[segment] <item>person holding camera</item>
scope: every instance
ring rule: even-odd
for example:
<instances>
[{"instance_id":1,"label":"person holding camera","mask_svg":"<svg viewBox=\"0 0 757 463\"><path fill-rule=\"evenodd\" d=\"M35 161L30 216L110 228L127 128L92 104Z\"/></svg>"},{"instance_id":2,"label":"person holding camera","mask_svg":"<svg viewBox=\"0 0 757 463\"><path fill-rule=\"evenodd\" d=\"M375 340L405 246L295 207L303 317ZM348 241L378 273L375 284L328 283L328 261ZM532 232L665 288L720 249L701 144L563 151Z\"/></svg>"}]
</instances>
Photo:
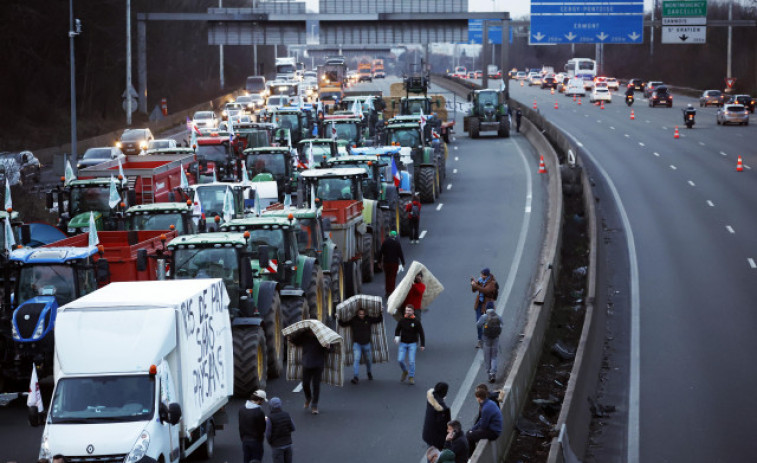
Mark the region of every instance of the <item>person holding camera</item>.
<instances>
[{"instance_id":1,"label":"person holding camera","mask_svg":"<svg viewBox=\"0 0 757 463\"><path fill-rule=\"evenodd\" d=\"M489 268L485 268L481 270L480 278L471 277L470 282L472 292L477 292L476 298L474 304L475 315L477 324L480 318L485 312L485 308L489 302L496 303L498 285L494 277L491 273ZM482 348L483 328L477 325L477 340L476 348Z\"/></svg>"}]
</instances>

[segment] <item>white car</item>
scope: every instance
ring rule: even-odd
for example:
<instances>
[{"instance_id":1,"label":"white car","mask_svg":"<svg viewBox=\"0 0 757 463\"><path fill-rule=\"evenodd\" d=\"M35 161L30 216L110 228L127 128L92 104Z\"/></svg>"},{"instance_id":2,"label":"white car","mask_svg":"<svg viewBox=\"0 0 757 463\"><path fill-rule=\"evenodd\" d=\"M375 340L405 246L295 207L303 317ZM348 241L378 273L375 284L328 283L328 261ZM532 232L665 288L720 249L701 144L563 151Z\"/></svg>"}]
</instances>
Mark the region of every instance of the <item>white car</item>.
<instances>
[{"instance_id":1,"label":"white car","mask_svg":"<svg viewBox=\"0 0 757 463\"><path fill-rule=\"evenodd\" d=\"M612 100L611 94L609 90L606 86L601 86L598 84L593 90L590 97L590 102L605 101L611 104Z\"/></svg>"},{"instance_id":2,"label":"white car","mask_svg":"<svg viewBox=\"0 0 757 463\"><path fill-rule=\"evenodd\" d=\"M210 129L214 129L218 127L219 121L216 115L213 111L198 111L194 114L192 122L199 129L206 128Z\"/></svg>"},{"instance_id":3,"label":"white car","mask_svg":"<svg viewBox=\"0 0 757 463\"><path fill-rule=\"evenodd\" d=\"M540 85L542 84L542 77L540 73L535 72L531 72L529 75L528 80L529 86Z\"/></svg>"},{"instance_id":4,"label":"white car","mask_svg":"<svg viewBox=\"0 0 757 463\"><path fill-rule=\"evenodd\" d=\"M566 89L564 93L567 96L575 96L573 95L585 97L586 91L584 87L584 83L583 79L579 78L573 78L568 81Z\"/></svg>"},{"instance_id":5,"label":"white car","mask_svg":"<svg viewBox=\"0 0 757 463\"><path fill-rule=\"evenodd\" d=\"M176 148L177 146L176 140L170 139L156 139L149 142L148 145L147 150L169 149Z\"/></svg>"},{"instance_id":6,"label":"white car","mask_svg":"<svg viewBox=\"0 0 757 463\"><path fill-rule=\"evenodd\" d=\"M608 77L606 81L608 88L612 90L618 91L619 89L619 83L617 79L616 78Z\"/></svg>"}]
</instances>

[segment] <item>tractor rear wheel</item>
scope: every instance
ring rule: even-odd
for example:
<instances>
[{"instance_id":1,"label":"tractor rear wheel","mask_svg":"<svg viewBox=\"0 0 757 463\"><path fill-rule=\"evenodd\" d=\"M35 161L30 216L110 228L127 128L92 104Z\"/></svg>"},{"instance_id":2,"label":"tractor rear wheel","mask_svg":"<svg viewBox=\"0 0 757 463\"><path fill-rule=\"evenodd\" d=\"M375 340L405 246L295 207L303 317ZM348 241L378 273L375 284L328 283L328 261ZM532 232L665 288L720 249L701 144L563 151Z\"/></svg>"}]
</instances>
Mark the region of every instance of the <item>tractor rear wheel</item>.
<instances>
[{"instance_id":1,"label":"tractor rear wheel","mask_svg":"<svg viewBox=\"0 0 757 463\"><path fill-rule=\"evenodd\" d=\"M272 304L263 321L263 328L265 335L267 355L267 362L268 376L272 379L277 378L283 373L283 365L286 354L284 342L281 331L284 327L282 323L281 304L280 298L278 293L274 293Z\"/></svg>"},{"instance_id":2,"label":"tractor rear wheel","mask_svg":"<svg viewBox=\"0 0 757 463\"><path fill-rule=\"evenodd\" d=\"M292 324L304 320L308 313L308 308L307 299L304 297L284 297L281 304L282 310L282 318L284 321L284 328Z\"/></svg>"},{"instance_id":3,"label":"tractor rear wheel","mask_svg":"<svg viewBox=\"0 0 757 463\"><path fill-rule=\"evenodd\" d=\"M248 398L256 389L265 389L267 377L266 343L265 335L259 326L239 326L232 328L234 367L234 392L237 397Z\"/></svg>"},{"instance_id":4,"label":"tractor rear wheel","mask_svg":"<svg viewBox=\"0 0 757 463\"><path fill-rule=\"evenodd\" d=\"M341 252L338 248L334 248L331 259L330 269L331 275L330 274L331 291L333 295L333 305L331 308L332 312L330 316L334 315L333 311L334 309L335 305L345 300L345 286L344 271Z\"/></svg>"},{"instance_id":5,"label":"tractor rear wheel","mask_svg":"<svg viewBox=\"0 0 757 463\"><path fill-rule=\"evenodd\" d=\"M471 138L479 138L480 127L480 123L479 119L475 117L471 117L469 120L469 133Z\"/></svg>"},{"instance_id":6,"label":"tractor rear wheel","mask_svg":"<svg viewBox=\"0 0 757 463\"><path fill-rule=\"evenodd\" d=\"M418 189L422 203L434 203L436 199L436 176L437 174L435 166L423 166L419 168L418 181Z\"/></svg>"},{"instance_id":7,"label":"tractor rear wheel","mask_svg":"<svg viewBox=\"0 0 757 463\"><path fill-rule=\"evenodd\" d=\"M374 271L374 261L373 238L371 235L366 233L362 238L362 251L363 253L361 263L362 281L369 282L373 281Z\"/></svg>"},{"instance_id":8,"label":"tractor rear wheel","mask_svg":"<svg viewBox=\"0 0 757 463\"><path fill-rule=\"evenodd\" d=\"M499 137L508 138L509 136L509 128L508 123L507 116L501 116L499 120L498 135Z\"/></svg>"},{"instance_id":9,"label":"tractor rear wheel","mask_svg":"<svg viewBox=\"0 0 757 463\"><path fill-rule=\"evenodd\" d=\"M324 320L326 309L324 306L324 277L319 264L316 263L313 268L313 274L307 289L305 287L305 296L307 300L309 311L309 318L321 321Z\"/></svg>"}]
</instances>

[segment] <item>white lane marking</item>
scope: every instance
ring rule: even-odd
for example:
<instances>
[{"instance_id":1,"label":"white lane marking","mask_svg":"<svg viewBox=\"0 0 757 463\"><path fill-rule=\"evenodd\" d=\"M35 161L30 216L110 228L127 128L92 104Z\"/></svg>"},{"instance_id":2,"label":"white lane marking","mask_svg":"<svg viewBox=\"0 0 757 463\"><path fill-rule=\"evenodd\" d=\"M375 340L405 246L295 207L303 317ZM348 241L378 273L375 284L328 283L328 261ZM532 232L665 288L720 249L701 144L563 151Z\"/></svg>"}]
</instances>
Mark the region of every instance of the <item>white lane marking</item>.
<instances>
[{"instance_id":1,"label":"white lane marking","mask_svg":"<svg viewBox=\"0 0 757 463\"><path fill-rule=\"evenodd\" d=\"M727 226L725 227L728 232L732 234L735 234L735 230L729 225L725 225Z\"/></svg>"},{"instance_id":2,"label":"white lane marking","mask_svg":"<svg viewBox=\"0 0 757 463\"><path fill-rule=\"evenodd\" d=\"M744 168L748 169L746 170L751 170L751 167L749 165L745 164L743 164Z\"/></svg>"},{"instance_id":3,"label":"white lane marking","mask_svg":"<svg viewBox=\"0 0 757 463\"><path fill-rule=\"evenodd\" d=\"M699 144L699 145L704 146L706 146L705 143L700 141Z\"/></svg>"},{"instance_id":4,"label":"white lane marking","mask_svg":"<svg viewBox=\"0 0 757 463\"><path fill-rule=\"evenodd\" d=\"M640 302L639 269L633 230L621 197L614 183L608 174L590 151L586 150L585 154L591 159L598 171L604 178L612 194L626 232L630 277L631 334L630 339L630 366L628 404L628 422L627 455L626 461L633 462L639 461L639 430L640 423L639 419L640 389ZM577 141L569 131L562 129L562 131L575 141ZM554 126L559 126L553 122Z\"/></svg>"},{"instance_id":5,"label":"white lane marking","mask_svg":"<svg viewBox=\"0 0 757 463\"><path fill-rule=\"evenodd\" d=\"M455 174L459 171L457 169L453 169L453 174Z\"/></svg>"},{"instance_id":6,"label":"white lane marking","mask_svg":"<svg viewBox=\"0 0 757 463\"><path fill-rule=\"evenodd\" d=\"M642 148L643 147L646 145L642 142L639 142L639 144Z\"/></svg>"},{"instance_id":7,"label":"white lane marking","mask_svg":"<svg viewBox=\"0 0 757 463\"><path fill-rule=\"evenodd\" d=\"M577 146L581 147L585 147L584 146L581 142L576 141Z\"/></svg>"},{"instance_id":8,"label":"white lane marking","mask_svg":"<svg viewBox=\"0 0 757 463\"><path fill-rule=\"evenodd\" d=\"M714 203L710 200L707 200L706 202L708 206L713 207L715 207Z\"/></svg>"},{"instance_id":9,"label":"white lane marking","mask_svg":"<svg viewBox=\"0 0 757 463\"><path fill-rule=\"evenodd\" d=\"M459 161L459 157L455 156L454 160L457 161Z\"/></svg>"},{"instance_id":10,"label":"white lane marking","mask_svg":"<svg viewBox=\"0 0 757 463\"><path fill-rule=\"evenodd\" d=\"M751 268L753 269L757 268L757 264L755 262L753 258L748 258L747 260Z\"/></svg>"},{"instance_id":11,"label":"white lane marking","mask_svg":"<svg viewBox=\"0 0 757 463\"><path fill-rule=\"evenodd\" d=\"M588 118L590 116L587 114L583 115Z\"/></svg>"},{"instance_id":12,"label":"white lane marking","mask_svg":"<svg viewBox=\"0 0 757 463\"><path fill-rule=\"evenodd\" d=\"M532 195L528 194L526 200L527 198L527 200L524 212L527 213L531 213L532 208L531 207Z\"/></svg>"},{"instance_id":13,"label":"white lane marking","mask_svg":"<svg viewBox=\"0 0 757 463\"><path fill-rule=\"evenodd\" d=\"M600 120L595 121L598 123L599 123L603 122Z\"/></svg>"},{"instance_id":14,"label":"white lane marking","mask_svg":"<svg viewBox=\"0 0 757 463\"><path fill-rule=\"evenodd\" d=\"M425 236L427 232L427 230L423 230L419 235L419 239L423 239Z\"/></svg>"},{"instance_id":15,"label":"white lane marking","mask_svg":"<svg viewBox=\"0 0 757 463\"><path fill-rule=\"evenodd\" d=\"M456 137L452 137L452 141L456 141Z\"/></svg>"},{"instance_id":16,"label":"white lane marking","mask_svg":"<svg viewBox=\"0 0 757 463\"><path fill-rule=\"evenodd\" d=\"M654 152L653 154L658 157L661 155L657 152Z\"/></svg>"},{"instance_id":17,"label":"white lane marking","mask_svg":"<svg viewBox=\"0 0 757 463\"><path fill-rule=\"evenodd\" d=\"M623 135L627 138L630 138L630 135L629 134L625 134Z\"/></svg>"},{"instance_id":18,"label":"white lane marking","mask_svg":"<svg viewBox=\"0 0 757 463\"><path fill-rule=\"evenodd\" d=\"M452 188L452 184L448 184L446 189L449 190Z\"/></svg>"},{"instance_id":19,"label":"white lane marking","mask_svg":"<svg viewBox=\"0 0 757 463\"><path fill-rule=\"evenodd\" d=\"M508 304L516 276L519 272L519 268L522 262L525 244L529 229L530 214L525 212L517 244L506 282L503 287L503 291L496 306L496 313L501 316ZM472 363L464 378L451 406L451 418L456 419L465 401L470 395L473 383L477 378L483 362L483 355L482 350L477 350ZM526 176L526 197L525 210L531 210L533 175L526 156L517 142L514 144L521 158ZM427 458L423 457L420 461L425 463Z\"/></svg>"},{"instance_id":20,"label":"white lane marking","mask_svg":"<svg viewBox=\"0 0 757 463\"><path fill-rule=\"evenodd\" d=\"M437 211L440 211L442 209L443 205L443 203L439 203L436 208Z\"/></svg>"},{"instance_id":21,"label":"white lane marking","mask_svg":"<svg viewBox=\"0 0 757 463\"><path fill-rule=\"evenodd\" d=\"M293 390L294 393L298 393L303 390L303 385L301 381Z\"/></svg>"},{"instance_id":22,"label":"white lane marking","mask_svg":"<svg viewBox=\"0 0 757 463\"><path fill-rule=\"evenodd\" d=\"M670 165L670 168L673 170L677 170L677 167L674 165Z\"/></svg>"},{"instance_id":23,"label":"white lane marking","mask_svg":"<svg viewBox=\"0 0 757 463\"><path fill-rule=\"evenodd\" d=\"M720 151L720 154L723 156L727 156L727 155L724 151Z\"/></svg>"},{"instance_id":24,"label":"white lane marking","mask_svg":"<svg viewBox=\"0 0 757 463\"><path fill-rule=\"evenodd\" d=\"M649 120L645 120L646 123L651 123L651 121Z\"/></svg>"},{"instance_id":25,"label":"white lane marking","mask_svg":"<svg viewBox=\"0 0 757 463\"><path fill-rule=\"evenodd\" d=\"M691 180L689 180L688 183L690 186L694 187L696 186L695 183Z\"/></svg>"},{"instance_id":26,"label":"white lane marking","mask_svg":"<svg viewBox=\"0 0 757 463\"><path fill-rule=\"evenodd\" d=\"M610 126L611 131L612 130L615 130L615 127L614 126Z\"/></svg>"},{"instance_id":27,"label":"white lane marking","mask_svg":"<svg viewBox=\"0 0 757 463\"><path fill-rule=\"evenodd\" d=\"M668 130L669 129L665 126L662 126L663 131L664 130Z\"/></svg>"},{"instance_id":28,"label":"white lane marking","mask_svg":"<svg viewBox=\"0 0 757 463\"><path fill-rule=\"evenodd\" d=\"M454 150L458 150L458 147L456 146L454 146Z\"/></svg>"}]
</instances>

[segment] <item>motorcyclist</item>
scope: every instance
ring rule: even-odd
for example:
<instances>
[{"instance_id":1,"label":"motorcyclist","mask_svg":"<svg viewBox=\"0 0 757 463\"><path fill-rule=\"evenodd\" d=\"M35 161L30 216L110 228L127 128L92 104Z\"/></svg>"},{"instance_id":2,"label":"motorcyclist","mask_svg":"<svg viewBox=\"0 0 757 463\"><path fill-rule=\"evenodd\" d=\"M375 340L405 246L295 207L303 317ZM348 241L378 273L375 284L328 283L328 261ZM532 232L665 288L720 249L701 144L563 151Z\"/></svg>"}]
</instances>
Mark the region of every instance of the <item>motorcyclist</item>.
<instances>
[{"instance_id":1,"label":"motorcyclist","mask_svg":"<svg viewBox=\"0 0 757 463\"><path fill-rule=\"evenodd\" d=\"M634 95L634 88L632 84L628 84L625 94L626 97L630 96L633 97Z\"/></svg>"},{"instance_id":2,"label":"motorcyclist","mask_svg":"<svg viewBox=\"0 0 757 463\"><path fill-rule=\"evenodd\" d=\"M683 114L684 122L688 128L693 127L696 111L692 104L688 104L687 107L682 109Z\"/></svg>"}]
</instances>

